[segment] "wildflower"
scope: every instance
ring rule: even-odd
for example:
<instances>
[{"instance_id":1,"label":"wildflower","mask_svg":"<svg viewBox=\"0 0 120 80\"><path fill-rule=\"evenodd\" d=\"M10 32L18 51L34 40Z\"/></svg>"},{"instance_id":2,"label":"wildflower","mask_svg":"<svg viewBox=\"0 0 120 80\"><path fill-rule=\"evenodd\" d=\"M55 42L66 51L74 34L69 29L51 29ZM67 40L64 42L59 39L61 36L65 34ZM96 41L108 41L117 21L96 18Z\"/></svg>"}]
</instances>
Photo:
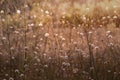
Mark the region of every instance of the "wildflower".
<instances>
[{"instance_id":1,"label":"wildflower","mask_svg":"<svg viewBox=\"0 0 120 80\"><path fill-rule=\"evenodd\" d=\"M4 53L0 52L0 56L1 55Z\"/></svg>"},{"instance_id":2,"label":"wildflower","mask_svg":"<svg viewBox=\"0 0 120 80\"><path fill-rule=\"evenodd\" d=\"M3 14L4 12L4 10L1 10L0 13Z\"/></svg>"},{"instance_id":3,"label":"wildflower","mask_svg":"<svg viewBox=\"0 0 120 80\"><path fill-rule=\"evenodd\" d=\"M13 57L12 55L11 59L15 59L14 55Z\"/></svg>"},{"instance_id":4,"label":"wildflower","mask_svg":"<svg viewBox=\"0 0 120 80\"><path fill-rule=\"evenodd\" d=\"M15 69L15 73L19 73L19 70L17 69Z\"/></svg>"},{"instance_id":5,"label":"wildflower","mask_svg":"<svg viewBox=\"0 0 120 80\"><path fill-rule=\"evenodd\" d=\"M65 55L64 58L67 59L68 59L68 55Z\"/></svg>"},{"instance_id":6,"label":"wildflower","mask_svg":"<svg viewBox=\"0 0 120 80\"><path fill-rule=\"evenodd\" d=\"M24 67L28 67L27 63L26 65L25 63Z\"/></svg>"},{"instance_id":7,"label":"wildflower","mask_svg":"<svg viewBox=\"0 0 120 80\"><path fill-rule=\"evenodd\" d=\"M63 43L62 46L63 48L65 45L65 43Z\"/></svg>"},{"instance_id":8,"label":"wildflower","mask_svg":"<svg viewBox=\"0 0 120 80\"><path fill-rule=\"evenodd\" d=\"M49 11L45 11L46 14L49 14Z\"/></svg>"},{"instance_id":9,"label":"wildflower","mask_svg":"<svg viewBox=\"0 0 120 80\"><path fill-rule=\"evenodd\" d=\"M83 74L86 74L86 71L82 71Z\"/></svg>"},{"instance_id":10,"label":"wildflower","mask_svg":"<svg viewBox=\"0 0 120 80\"><path fill-rule=\"evenodd\" d=\"M90 67L90 70L93 70L94 68L95 67Z\"/></svg>"},{"instance_id":11,"label":"wildflower","mask_svg":"<svg viewBox=\"0 0 120 80\"><path fill-rule=\"evenodd\" d=\"M86 20L86 16L83 16L83 20Z\"/></svg>"},{"instance_id":12,"label":"wildflower","mask_svg":"<svg viewBox=\"0 0 120 80\"><path fill-rule=\"evenodd\" d=\"M5 22L5 19L2 19L3 22Z\"/></svg>"},{"instance_id":13,"label":"wildflower","mask_svg":"<svg viewBox=\"0 0 120 80\"><path fill-rule=\"evenodd\" d=\"M107 16L107 18L112 18L109 16Z\"/></svg>"},{"instance_id":14,"label":"wildflower","mask_svg":"<svg viewBox=\"0 0 120 80\"><path fill-rule=\"evenodd\" d=\"M50 57L47 59L51 60L53 58Z\"/></svg>"},{"instance_id":15,"label":"wildflower","mask_svg":"<svg viewBox=\"0 0 120 80\"><path fill-rule=\"evenodd\" d=\"M65 41L65 38L62 38L63 41Z\"/></svg>"},{"instance_id":16,"label":"wildflower","mask_svg":"<svg viewBox=\"0 0 120 80\"><path fill-rule=\"evenodd\" d=\"M49 33L45 33L44 37L45 35L45 37L49 37Z\"/></svg>"},{"instance_id":17,"label":"wildflower","mask_svg":"<svg viewBox=\"0 0 120 80\"><path fill-rule=\"evenodd\" d=\"M42 55L47 56L47 54L45 53Z\"/></svg>"},{"instance_id":18,"label":"wildflower","mask_svg":"<svg viewBox=\"0 0 120 80\"><path fill-rule=\"evenodd\" d=\"M107 18L105 16L101 18L103 19L103 20Z\"/></svg>"},{"instance_id":19,"label":"wildflower","mask_svg":"<svg viewBox=\"0 0 120 80\"><path fill-rule=\"evenodd\" d=\"M38 16L34 15L32 16L35 18Z\"/></svg>"},{"instance_id":20,"label":"wildflower","mask_svg":"<svg viewBox=\"0 0 120 80\"><path fill-rule=\"evenodd\" d=\"M89 31L89 34L92 34L92 31Z\"/></svg>"},{"instance_id":21,"label":"wildflower","mask_svg":"<svg viewBox=\"0 0 120 80\"><path fill-rule=\"evenodd\" d=\"M58 36L62 39L64 37L62 36Z\"/></svg>"},{"instance_id":22,"label":"wildflower","mask_svg":"<svg viewBox=\"0 0 120 80\"><path fill-rule=\"evenodd\" d=\"M35 36L37 35L33 35L33 38L37 37Z\"/></svg>"},{"instance_id":23,"label":"wildflower","mask_svg":"<svg viewBox=\"0 0 120 80\"><path fill-rule=\"evenodd\" d=\"M117 72L114 72L114 74L117 74Z\"/></svg>"},{"instance_id":24,"label":"wildflower","mask_svg":"<svg viewBox=\"0 0 120 80\"><path fill-rule=\"evenodd\" d=\"M77 27L73 27L74 31L76 28Z\"/></svg>"},{"instance_id":25,"label":"wildflower","mask_svg":"<svg viewBox=\"0 0 120 80\"><path fill-rule=\"evenodd\" d=\"M55 34L55 36L58 36L58 34Z\"/></svg>"},{"instance_id":26,"label":"wildflower","mask_svg":"<svg viewBox=\"0 0 120 80\"><path fill-rule=\"evenodd\" d=\"M6 37L2 37L3 40L6 40Z\"/></svg>"},{"instance_id":27,"label":"wildflower","mask_svg":"<svg viewBox=\"0 0 120 80\"><path fill-rule=\"evenodd\" d=\"M63 62L62 65L66 66L70 66L70 63L66 62Z\"/></svg>"},{"instance_id":28,"label":"wildflower","mask_svg":"<svg viewBox=\"0 0 120 80\"><path fill-rule=\"evenodd\" d=\"M31 23L30 26L34 26L34 23Z\"/></svg>"},{"instance_id":29,"label":"wildflower","mask_svg":"<svg viewBox=\"0 0 120 80\"><path fill-rule=\"evenodd\" d=\"M17 14L20 14L22 12L19 10L17 10Z\"/></svg>"},{"instance_id":30,"label":"wildflower","mask_svg":"<svg viewBox=\"0 0 120 80\"><path fill-rule=\"evenodd\" d=\"M62 16L62 18L65 18L65 16Z\"/></svg>"},{"instance_id":31,"label":"wildflower","mask_svg":"<svg viewBox=\"0 0 120 80\"><path fill-rule=\"evenodd\" d=\"M47 64L43 66L47 68L49 66Z\"/></svg>"},{"instance_id":32,"label":"wildflower","mask_svg":"<svg viewBox=\"0 0 120 80\"><path fill-rule=\"evenodd\" d=\"M43 39L44 38L40 38L41 42Z\"/></svg>"},{"instance_id":33,"label":"wildflower","mask_svg":"<svg viewBox=\"0 0 120 80\"><path fill-rule=\"evenodd\" d=\"M81 36L85 35L83 34L85 33L80 33Z\"/></svg>"},{"instance_id":34,"label":"wildflower","mask_svg":"<svg viewBox=\"0 0 120 80\"><path fill-rule=\"evenodd\" d=\"M34 51L34 54L38 54L37 51Z\"/></svg>"},{"instance_id":35,"label":"wildflower","mask_svg":"<svg viewBox=\"0 0 120 80\"><path fill-rule=\"evenodd\" d=\"M5 74L5 76L8 76L8 74Z\"/></svg>"},{"instance_id":36,"label":"wildflower","mask_svg":"<svg viewBox=\"0 0 120 80\"><path fill-rule=\"evenodd\" d=\"M112 35L109 35L106 37L111 38L112 38Z\"/></svg>"},{"instance_id":37,"label":"wildflower","mask_svg":"<svg viewBox=\"0 0 120 80\"><path fill-rule=\"evenodd\" d=\"M12 50L14 50L14 47L9 48Z\"/></svg>"},{"instance_id":38,"label":"wildflower","mask_svg":"<svg viewBox=\"0 0 120 80\"><path fill-rule=\"evenodd\" d=\"M107 31L106 34L110 34L111 32L112 31Z\"/></svg>"},{"instance_id":39,"label":"wildflower","mask_svg":"<svg viewBox=\"0 0 120 80\"><path fill-rule=\"evenodd\" d=\"M78 68L73 68L73 73L77 73L79 70Z\"/></svg>"},{"instance_id":40,"label":"wildflower","mask_svg":"<svg viewBox=\"0 0 120 80\"><path fill-rule=\"evenodd\" d=\"M15 29L14 33L17 34L20 32L16 30Z\"/></svg>"},{"instance_id":41,"label":"wildflower","mask_svg":"<svg viewBox=\"0 0 120 80\"><path fill-rule=\"evenodd\" d=\"M100 46L95 46L95 49L98 49L99 47Z\"/></svg>"},{"instance_id":42,"label":"wildflower","mask_svg":"<svg viewBox=\"0 0 120 80\"><path fill-rule=\"evenodd\" d=\"M35 71L39 71L38 67L37 69L36 67Z\"/></svg>"},{"instance_id":43,"label":"wildflower","mask_svg":"<svg viewBox=\"0 0 120 80\"><path fill-rule=\"evenodd\" d=\"M14 80L14 78L10 77L9 80Z\"/></svg>"},{"instance_id":44,"label":"wildflower","mask_svg":"<svg viewBox=\"0 0 120 80\"><path fill-rule=\"evenodd\" d=\"M73 44L77 44L77 42L73 42Z\"/></svg>"},{"instance_id":45,"label":"wildflower","mask_svg":"<svg viewBox=\"0 0 120 80\"><path fill-rule=\"evenodd\" d=\"M110 70L106 71L109 73L112 71Z\"/></svg>"},{"instance_id":46,"label":"wildflower","mask_svg":"<svg viewBox=\"0 0 120 80\"><path fill-rule=\"evenodd\" d=\"M44 10L42 9L39 11L44 12Z\"/></svg>"},{"instance_id":47,"label":"wildflower","mask_svg":"<svg viewBox=\"0 0 120 80\"><path fill-rule=\"evenodd\" d=\"M40 60L41 59L37 58L37 62L40 62Z\"/></svg>"},{"instance_id":48,"label":"wildflower","mask_svg":"<svg viewBox=\"0 0 120 80\"><path fill-rule=\"evenodd\" d=\"M114 19L119 18L117 16L113 16Z\"/></svg>"},{"instance_id":49,"label":"wildflower","mask_svg":"<svg viewBox=\"0 0 120 80\"><path fill-rule=\"evenodd\" d=\"M115 44L111 43L110 42L110 46L113 46Z\"/></svg>"},{"instance_id":50,"label":"wildflower","mask_svg":"<svg viewBox=\"0 0 120 80\"><path fill-rule=\"evenodd\" d=\"M39 23L39 26L43 26L43 24L41 23Z\"/></svg>"},{"instance_id":51,"label":"wildflower","mask_svg":"<svg viewBox=\"0 0 120 80\"><path fill-rule=\"evenodd\" d=\"M24 75L25 74L20 74L20 77L23 77Z\"/></svg>"},{"instance_id":52,"label":"wildflower","mask_svg":"<svg viewBox=\"0 0 120 80\"><path fill-rule=\"evenodd\" d=\"M35 63L33 64L36 66L39 64Z\"/></svg>"}]
</instances>

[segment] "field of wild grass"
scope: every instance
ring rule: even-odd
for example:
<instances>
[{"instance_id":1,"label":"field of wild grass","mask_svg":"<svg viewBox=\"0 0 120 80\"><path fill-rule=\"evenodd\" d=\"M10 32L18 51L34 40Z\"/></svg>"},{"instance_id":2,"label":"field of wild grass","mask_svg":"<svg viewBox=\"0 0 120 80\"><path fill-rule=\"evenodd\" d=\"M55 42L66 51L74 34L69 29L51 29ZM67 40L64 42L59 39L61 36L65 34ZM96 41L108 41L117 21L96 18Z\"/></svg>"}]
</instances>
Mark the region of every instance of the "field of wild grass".
<instances>
[{"instance_id":1,"label":"field of wild grass","mask_svg":"<svg viewBox=\"0 0 120 80\"><path fill-rule=\"evenodd\" d=\"M36 1L30 0L0 0L0 80L120 80L120 4L120 0L94 0L91 1L81 0L34 0Z\"/></svg>"}]
</instances>

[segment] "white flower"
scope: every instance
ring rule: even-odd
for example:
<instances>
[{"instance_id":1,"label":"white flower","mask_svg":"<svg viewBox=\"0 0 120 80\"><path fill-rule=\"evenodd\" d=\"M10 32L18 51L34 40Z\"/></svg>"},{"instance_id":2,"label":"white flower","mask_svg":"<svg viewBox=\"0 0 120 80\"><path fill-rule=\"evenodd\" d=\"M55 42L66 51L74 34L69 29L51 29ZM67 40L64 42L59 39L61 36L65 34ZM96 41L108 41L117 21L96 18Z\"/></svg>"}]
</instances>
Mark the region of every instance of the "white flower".
<instances>
[{"instance_id":1,"label":"white flower","mask_svg":"<svg viewBox=\"0 0 120 80\"><path fill-rule=\"evenodd\" d=\"M99 47L100 46L95 46L95 49L98 49Z\"/></svg>"},{"instance_id":2,"label":"white flower","mask_svg":"<svg viewBox=\"0 0 120 80\"><path fill-rule=\"evenodd\" d=\"M119 18L117 16L113 16L114 19Z\"/></svg>"},{"instance_id":3,"label":"white flower","mask_svg":"<svg viewBox=\"0 0 120 80\"><path fill-rule=\"evenodd\" d=\"M0 13L4 13L4 10L1 10Z\"/></svg>"},{"instance_id":4,"label":"white flower","mask_svg":"<svg viewBox=\"0 0 120 80\"><path fill-rule=\"evenodd\" d=\"M5 19L2 19L3 22L5 22Z\"/></svg>"},{"instance_id":5,"label":"white flower","mask_svg":"<svg viewBox=\"0 0 120 80\"><path fill-rule=\"evenodd\" d=\"M8 76L8 74L5 74L5 76Z\"/></svg>"},{"instance_id":6,"label":"white flower","mask_svg":"<svg viewBox=\"0 0 120 80\"><path fill-rule=\"evenodd\" d=\"M17 10L17 14L20 14L22 12L19 10Z\"/></svg>"},{"instance_id":7,"label":"white flower","mask_svg":"<svg viewBox=\"0 0 120 80\"><path fill-rule=\"evenodd\" d=\"M33 38L37 37L35 36L37 35L33 35Z\"/></svg>"},{"instance_id":8,"label":"white flower","mask_svg":"<svg viewBox=\"0 0 120 80\"><path fill-rule=\"evenodd\" d=\"M14 32L17 34L20 32L16 30Z\"/></svg>"},{"instance_id":9,"label":"white flower","mask_svg":"<svg viewBox=\"0 0 120 80\"><path fill-rule=\"evenodd\" d=\"M95 67L90 67L90 70L93 70L94 68Z\"/></svg>"},{"instance_id":10,"label":"white flower","mask_svg":"<svg viewBox=\"0 0 120 80\"><path fill-rule=\"evenodd\" d=\"M19 70L17 69L14 71L17 73L19 73Z\"/></svg>"},{"instance_id":11,"label":"white flower","mask_svg":"<svg viewBox=\"0 0 120 80\"><path fill-rule=\"evenodd\" d=\"M4 53L0 52L0 56L1 55Z\"/></svg>"},{"instance_id":12,"label":"white flower","mask_svg":"<svg viewBox=\"0 0 120 80\"><path fill-rule=\"evenodd\" d=\"M49 14L49 11L45 11L46 14Z\"/></svg>"},{"instance_id":13,"label":"white flower","mask_svg":"<svg viewBox=\"0 0 120 80\"><path fill-rule=\"evenodd\" d=\"M39 23L39 26L43 26L43 24L41 23Z\"/></svg>"},{"instance_id":14,"label":"white flower","mask_svg":"<svg viewBox=\"0 0 120 80\"><path fill-rule=\"evenodd\" d=\"M113 38L112 35L108 35L108 38Z\"/></svg>"},{"instance_id":15,"label":"white flower","mask_svg":"<svg viewBox=\"0 0 120 80\"><path fill-rule=\"evenodd\" d=\"M23 77L24 75L25 74L20 74L20 77Z\"/></svg>"},{"instance_id":16,"label":"white flower","mask_svg":"<svg viewBox=\"0 0 120 80\"><path fill-rule=\"evenodd\" d=\"M15 59L15 57L13 56L10 58Z\"/></svg>"},{"instance_id":17,"label":"white flower","mask_svg":"<svg viewBox=\"0 0 120 80\"><path fill-rule=\"evenodd\" d=\"M74 68L73 71L73 73L76 73L80 70L78 68Z\"/></svg>"},{"instance_id":18,"label":"white flower","mask_svg":"<svg viewBox=\"0 0 120 80\"><path fill-rule=\"evenodd\" d=\"M112 18L109 16L107 16L107 18Z\"/></svg>"},{"instance_id":19,"label":"white flower","mask_svg":"<svg viewBox=\"0 0 120 80\"><path fill-rule=\"evenodd\" d=\"M83 16L83 20L86 20L86 16Z\"/></svg>"},{"instance_id":20,"label":"white flower","mask_svg":"<svg viewBox=\"0 0 120 80\"><path fill-rule=\"evenodd\" d=\"M42 9L39 11L43 12L45 10Z\"/></svg>"},{"instance_id":21,"label":"white flower","mask_svg":"<svg viewBox=\"0 0 120 80\"><path fill-rule=\"evenodd\" d=\"M92 34L92 31L89 31L89 34Z\"/></svg>"},{"instance_id":22,"label":"white flower","mask_svg":"<svg viewBox=\"0 0 120 80\"><path fill-rule=\"evenodd\" d=\"M62 38L63 41L65 41L65 38Z\"/></svg>"},{"instance_id":23,"label":"white flower","mask_svg":"<svg viewBox=\"0 0 120 80\"><path fill-rule=\"evenodd\" d=\"M9 80L14 80L14 78L10 77Z\"/></svg>"},{"instance_id":24,"label":"white flower","mask_svg":"<svg viewBox=\"0 0 120 80\"><path fill-rule=\"evenodd\" d=\"M32 22L30 26L34 26L34 22L33 24Z\"/></svg>"},{"instance_id":25,"label":"white flower","mask_svg":"<svg viewBox=\"0 0 120 80\"><path fill-rule=\"evenodd\" d=\"M47 68L49 66L47 64L43 66Z\"/></svg>"},{"instance_id":26,"label":"white flower","mask_svg":"<svg viewBox=\"0 0 120 80\"><path fill-rule=\"evenodd\" d=\"M34 15L32 16L35 18L38 16Z\"/></svg>"},{"instance_id":27,"label":"white flower","mask_svg":"<svg viewBox=\"0 0 120 80\"><path fill-rule=\"evenodd\" d=\"M6 40L6 37L2 37L3 40Z\"/></svg>"},{"instance_id":28,"label":"white flower","mask_svg":"<svg viewBox=\"0 0 120 80\"><path fill-rule=\"evenodd\" d=\"M109 73L112 71L110 70L106 71Z\"/></svg>"},{"instance_id":29,"label":"white flower","mask_svg":"<svg viewBox=\"0 0 120 80\"><path fill-rule=\"evenodd\" d=\"M44 37L45 35L45 37L49 37L49 33L45 33Z\"/></svg>"},{"instance_id":30,"label":"white flower","mask_svg":"<svg viewBox=\"0 0 120 80\"><path fill-rule=\"evenodd\" d=\"M103 18L102 16L102 19L106 19L105 15Z\"/></svg>"},{"instance_id":31,"label":"white flower","mask_svg":"<svg viewBox=\"0 0 120 80\"><path fill-rule=\"evenodd\" d=\"M115 44L111 43L109 44L112 46Z\"/></svg>"},{"instance_id":32,"label":"white flower","mask_svg":"<svg viewBox=\"0 0 120 80\"><path fill-rule=\"evenodd\" d=\"M56 38L58 35L59 34L55 34Z\"/></svg>"},{"instance_id":33,"label":"white flower","mask_svg":"<svg viewBox=\"0 0 120 80\"><path fill-rule=\"evenodd\" d=\"M110 34L111 32L112 31L107 31L106 34Z\"/></svg>"},{"instance_id":34,"label":"white flower","mask_svg":"<svg viewBox=\"0 0 120 80\"><path fill-rule=\"evenodd\" d=\"M9 49L13 50L16 48L12 47Z\"/></svg>"}]
</instances>

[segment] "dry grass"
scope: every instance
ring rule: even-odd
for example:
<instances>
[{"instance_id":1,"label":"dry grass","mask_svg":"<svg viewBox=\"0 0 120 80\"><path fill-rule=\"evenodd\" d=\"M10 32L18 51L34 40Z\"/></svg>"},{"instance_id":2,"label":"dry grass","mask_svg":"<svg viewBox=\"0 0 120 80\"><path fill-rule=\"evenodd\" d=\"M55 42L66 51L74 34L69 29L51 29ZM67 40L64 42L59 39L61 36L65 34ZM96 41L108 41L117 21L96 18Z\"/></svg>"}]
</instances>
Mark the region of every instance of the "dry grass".
<instances>
[{"instance_id":1,"label":"dry grass","mask_svg":"<svg viewBox=\"0 0 120 80\"><path fill-rule=\"evenodd\" d=\"M23 2L18 5L25 5L22 7L18 7L14 4L19 4L11 0L12 1L5 2L5 0L0 0L0 7L4 1L4 6L0 8L0 66L0 80L120 80L120 35L120 10L119 1L103 1L99 3L89 2L83 3L83 1L81 5L75 0L74 4L69 1L57 1L53 2L49 0L49 1L36 0L35 2L30 1L27 3ZM10 5L8 10L8 5Z\"/></svg>"}]
</instances>

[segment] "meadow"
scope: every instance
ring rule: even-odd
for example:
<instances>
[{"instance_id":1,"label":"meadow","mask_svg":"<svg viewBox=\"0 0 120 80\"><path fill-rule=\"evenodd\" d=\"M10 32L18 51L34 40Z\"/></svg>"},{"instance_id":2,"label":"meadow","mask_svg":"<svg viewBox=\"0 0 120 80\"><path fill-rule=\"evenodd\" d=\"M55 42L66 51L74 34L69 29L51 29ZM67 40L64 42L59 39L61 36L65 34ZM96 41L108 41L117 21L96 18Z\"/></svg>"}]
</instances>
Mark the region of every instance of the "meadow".
<instances>
[{"instance_id":1,"label":"meadow","mask_svg":"<svg viewBox=\"0 0 120 80\"><path fill-rule=\"evenodd\" d=\"M120 80L120 4L120 0L92 0L94 1L86 0L34 0L36 1L30 0L0 0L0 80Z\"/></svg>"}]
</instances>

